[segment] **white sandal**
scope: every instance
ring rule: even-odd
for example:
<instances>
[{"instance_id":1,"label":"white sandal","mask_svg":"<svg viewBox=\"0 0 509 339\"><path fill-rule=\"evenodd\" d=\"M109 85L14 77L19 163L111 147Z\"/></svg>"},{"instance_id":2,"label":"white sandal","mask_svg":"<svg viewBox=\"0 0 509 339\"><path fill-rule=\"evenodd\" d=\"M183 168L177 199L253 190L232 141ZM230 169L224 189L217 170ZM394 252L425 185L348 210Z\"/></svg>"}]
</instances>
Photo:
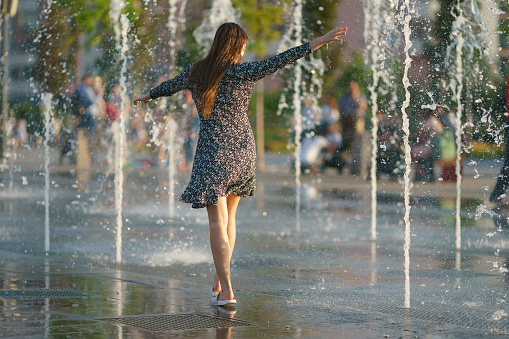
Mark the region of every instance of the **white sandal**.
<instances>
[{"instance_id":1,"label":"white sandal","mask_svg":"<svg viewBox=\"0 0 509 339\"><path fill-rule=\"evenodd\" d=\"M210 292L213 297L214 295L214 297L218 295L219 293L214 291L214 287L211 287L211 288Z\"/></svg>"},{"instance_id":2,"label":"white sandal","mask_svg":"<svg viewBox=\"0 0 509 339\"><path fill-rule=\"evenodd\" d=\"M219 294L218 295L213 297L211 300L211 305L214 306L223 306L237 304L237 301L234 299L230 300L226 300L220 301L218 300Z\"/></svg>"}]
</instances>

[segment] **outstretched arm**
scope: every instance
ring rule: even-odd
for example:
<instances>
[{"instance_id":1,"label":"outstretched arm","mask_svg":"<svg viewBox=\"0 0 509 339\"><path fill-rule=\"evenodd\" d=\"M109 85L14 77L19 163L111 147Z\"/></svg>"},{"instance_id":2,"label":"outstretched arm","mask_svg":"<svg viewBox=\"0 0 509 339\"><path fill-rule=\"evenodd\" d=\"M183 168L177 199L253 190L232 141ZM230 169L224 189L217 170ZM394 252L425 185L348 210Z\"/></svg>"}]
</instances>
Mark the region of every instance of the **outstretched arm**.
<instances>
[{"instance_id":1,"label":"outstretched arm","mask_svg":"<svg viewBox=\"0 0 509 339\"><path fill-rule=\"evenodd\" d=\"M346 34L347 27L340 27L332 30L326 34L310 42L297 47L292 48L268 59L240 64L236 64L235 68L237 75L251 81L256 81L266 76L279 70L314 51L325 44L329 44L333 42L342 42L341 36Z\"/></svg>"},{"instance_id":2,"label":"outstretched arm","mask_svg":"<svg viewBox=\"0 0 509 339\"><path fill-rule=\"evenodd\" d=\"M188 82L187 80L191 69L194 64L191 64L183 70L181 74L172 79L166 81L162 83L158 86L154 88L148 93L142 95L135 99L133 103L137 105L142 102L147 103L156 98L163 96L170 96L181 90L182 90L188 87Z\"/></svg>"},{"instance_id":3,"label":"outstretched arm","mask_svg":"<svg viewBox=\"0 0 509 339\"><path fill-rule=\"evenodd\" d=\"M333 29L324 35L313 40L310 43L311 50L312 52L316 50L324 45L329 44L335 42L342 42L341 36L345 35L347 30L347 26L343 26L345 27L337 27Z\"/></svg>"}]
</instances>

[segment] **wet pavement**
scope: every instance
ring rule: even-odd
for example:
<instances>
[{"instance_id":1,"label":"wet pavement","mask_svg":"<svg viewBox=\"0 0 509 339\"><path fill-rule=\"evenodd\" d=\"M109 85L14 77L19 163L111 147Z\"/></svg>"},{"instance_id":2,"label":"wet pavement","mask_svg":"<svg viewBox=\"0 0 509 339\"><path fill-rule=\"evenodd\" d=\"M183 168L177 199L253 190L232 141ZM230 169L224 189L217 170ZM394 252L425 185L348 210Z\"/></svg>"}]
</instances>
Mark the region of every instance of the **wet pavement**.
<instances>
[{"instance_id":1,"label":"wet pavement","mask_svg":"<svg viewBox=\"0 0 509 339\"><path fill-rule=\"evenodd\" d=\"M329 171L315 176L305 175L300 190L301 202L297 210L295 184L290 170L290 158L271 154L267 159L267 172L258 174L258 191L255 197L242 199L237 215L237 242L233 258L232 279L238 304L235 310L211 309L209 292L213 277L213 266L209 246L206 210L193 210L186 204L176 203L176 216L169 218L168 180L167 169L147 169L134 166L125 170L122 234L117 238L117 224L114 209L114 177L98 165L87 173L77 173L68 165L58 165L53 154L50 179L49 238L45 232L45 193L42 161L36 150L27 150L16 159L14 170L0 172L0 303L0 337L105 337L150 338L154 337L241 338L449 338L498 337L509 334L509 277L506 266L509 255L509 234L506 230L508 213L494 208L486 200L501 165L495 161L467 162L462 190L462 249L455 251L455 205L456 187L454 183L415 184L412 189L410 268L410 308L404 308L405 287L403 243L404 235L402 185L382 177L378 184L377 241L370 240L371 219L370 184L361 178ZM176 196L180 195L189 177L189 171L177 175Z\"/></svg>"}]
</instances>

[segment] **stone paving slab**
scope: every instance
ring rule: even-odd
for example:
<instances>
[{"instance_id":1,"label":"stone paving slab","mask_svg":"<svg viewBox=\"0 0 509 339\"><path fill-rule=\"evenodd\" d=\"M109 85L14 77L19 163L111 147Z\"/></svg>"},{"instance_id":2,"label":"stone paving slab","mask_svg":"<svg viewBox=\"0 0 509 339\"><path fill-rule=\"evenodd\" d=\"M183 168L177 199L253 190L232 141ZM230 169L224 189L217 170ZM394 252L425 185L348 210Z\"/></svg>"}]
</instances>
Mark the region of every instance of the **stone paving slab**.
<instances>
[{"instance_id":1,"label":"stone paving slab","mask_svg":"<svg viewBox=\"0 0 509 339\"><path fill-rule=\"evenodd\" d=\"M491 214L489 207L477 214L478 206L486 203L487 189L479 189L493 181L498 169L479 166L480 179L473 178L471 169L466 168L461 216L463 227L461 251L454 250L455 224L454 211L449 202L456 192L454 184L414 185L412 204L412 239L410 270L411 308L404 308L403 236L401 184L380 181L377 240L370 241L370 215L369 184L361 179L329 172L321 176L303 176L300 207L296 203L294 178L286 172L274 170L258 175L259 190L255 198L243 200L237 216L238 234L232 269L232 279L239 304L234 315L211 308L209 303L213 269L209 247L206 213L177 205L176 217L168 218L166 169L150 170L131 169L127 171L123 207L124 227L120 244L116 238L112 178L99 171L91 174L86 185L81 185L76 174L63 166L51 176L50 202L51 250L47 255L44 250L44 181L36 164L25 159L20 169L13 173L0 172L0 265L0 337L39 338L49 337L146 338L186 337L201 338L412 338L416 337L447 338L499 337L509 334L508 274L509 234ZM166 325L179 317L189 324L187 329L172 330ZM14 298L8 293L27 289L31 298ZM122 263L115 263L115 246L122 246ZM178 189L184 187L187 173L179 173ZM279 158L268 164L276 170L283 160ZM139 322L140 317L151 323L150 328ZM227 320L250 325L234 326ZM11 178L15 187L7 189ZM218 328L202 328L211 323ZM296 223L298 206L300 223Z\"/></svg>"},{"instance_id":2,"label":"stone paving slab","mask_svg":"<svg viewBox=\"0 0 509 339\"><path fill-rule=\"evenodd\" d=\"M293 337L310 338L363 337L418 337L430 335L444 337L489 337L498 334L508 334L508 321L501 322L493 317L494 311L481 308L443 305L435 303L417 304L409 309L402 308L395 297L394 284L378 285L368 290L355 291L351 288L333 288L330 283L307 288L284 296L275 296L262 291L237 291L237 298L241 301L232 319L244 322L249 328L232 327L208 329L192 329L193 321L189 323L188 329L159 331L154 330L163 323L155 322L150 329L137 327L126 321L123 325L110 319L117 317L163 317L191 314L218 320L231 317L211 308L208 303L207 285L148 275L115 270L105 273L97 272L94 267L69 264L78 268L75 272L60 272L41 275L43 267L28 269L21 266L16 273L24 278L11 283L10 289L31 288L37 280L41 286L49 274L49 289L66 289L73 290L87 296L78 298L42 298L38 300L12 300L1 298L0 336L5 337L54 337L59 335L74 336L119 336L135 338L139 335L153 337L175 336L204 338L208 336L254 338L262 335L270 338ZM45 260L51 267L54 261L50 258L39 258L27 255L11 253L9 260L2 259L2 266L14 267L24 262ZM507 317L499 311L500 319ZM470 285L477 284L469 280ZM56 265L61 265L58 258ZM262 275L259 280L265 280Z\"/></svg>"}]
</instances>

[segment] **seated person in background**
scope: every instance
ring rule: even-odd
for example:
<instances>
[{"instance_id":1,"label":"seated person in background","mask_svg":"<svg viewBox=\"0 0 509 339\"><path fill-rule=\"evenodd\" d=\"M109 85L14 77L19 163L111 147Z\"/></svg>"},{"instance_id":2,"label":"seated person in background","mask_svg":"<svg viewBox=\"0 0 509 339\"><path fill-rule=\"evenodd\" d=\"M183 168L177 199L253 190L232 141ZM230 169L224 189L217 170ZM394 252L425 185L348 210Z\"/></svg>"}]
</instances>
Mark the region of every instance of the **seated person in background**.
<instances>
[{"instance_id":1,"label":"seated person in background","mask_svg":"<svg viewBox=\"0 0 509 339\"><path fill-rule=\"evenodd\" d=\"M302 139L301 144L301 150L300 154L301 162L301 173L308 173L316 168L321 162L321 153L324 148L328 146L328 142L326 137L319 135L312 136L307 136Z\"/></svg>"},{"instance_id":2,"label":"seated person in background","mask_svg":"<svg viewBox=\"0 0 509 339\"><path fill-rule=\"evenodd\" d=\"M379 111L378 116L379 122L377 134L378 151L376 160L377 174L378 178L382 172L388 174L391 180L396 180L402 173L399 168L401 161L401 149L402 139L401 120L393 113L386 113Z\"/></svg>"}]
</instances>

